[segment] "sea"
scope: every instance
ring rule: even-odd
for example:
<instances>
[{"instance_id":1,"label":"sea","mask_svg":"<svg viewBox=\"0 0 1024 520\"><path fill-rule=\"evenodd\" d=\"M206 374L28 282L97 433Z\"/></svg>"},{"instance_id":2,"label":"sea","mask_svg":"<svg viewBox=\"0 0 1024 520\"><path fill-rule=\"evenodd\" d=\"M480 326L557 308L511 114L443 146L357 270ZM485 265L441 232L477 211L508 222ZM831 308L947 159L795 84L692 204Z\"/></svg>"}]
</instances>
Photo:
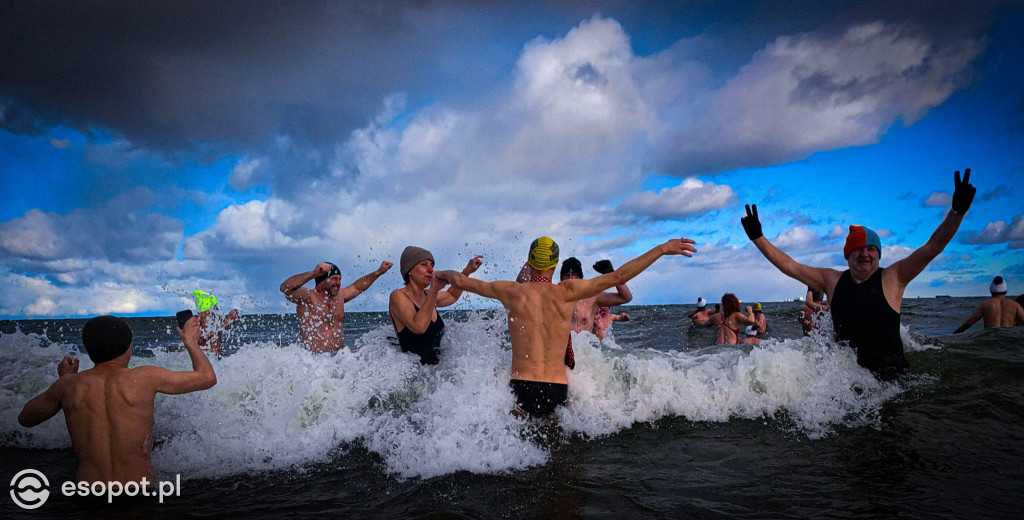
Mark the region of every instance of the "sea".
<instances>
[{"instance_id":1,"label":"sea","mask_svg":"<svg viewBox=\"0 0 1024 520\"><path fill-rule=\"evenodd\" d=\"M686 317L692 306L621 306L633 319L614 324L603 342L587 332L574 335L576 369L569 374L569 402L549 418L516 419L507 377L512 354L503 310L442 311L447 324L439 366L421 366L415 356L398 351L386 313L348 313L344 351L316 356L302 348L294 315L245 315L226 331L224 357L212 359L219 383L208 391L156 398L153 461L160 480L181 480L180 493L161 502L114 499L114 503L61 494L60 483L75 480L76 460L61 414L32 429L19 427L16 417L24 404L56 380L56 364L67 354L81 359L81 370L93 366L80 348L81 319L0 321L0 476L5 486L21 469L34 468L49 479L49 500L36 510L20 510L8 496L0 497L0 518L71 518L120 516L146 518L863 518L1022 518L1024 498L1024 327L982 330L980 323L964 334L951 334L983 298L904 299L902 336L913 375L901 382L880 382L856 364L853 350L832 340L827 318L822 333L804 338L796 318L801 302L763 303L770 329L760 345L716 346L712 328L694 328ZM135 334L133 366L152 365L187 371L191 365L170 317L129 318Z\"/></svg>"}]
</instances>

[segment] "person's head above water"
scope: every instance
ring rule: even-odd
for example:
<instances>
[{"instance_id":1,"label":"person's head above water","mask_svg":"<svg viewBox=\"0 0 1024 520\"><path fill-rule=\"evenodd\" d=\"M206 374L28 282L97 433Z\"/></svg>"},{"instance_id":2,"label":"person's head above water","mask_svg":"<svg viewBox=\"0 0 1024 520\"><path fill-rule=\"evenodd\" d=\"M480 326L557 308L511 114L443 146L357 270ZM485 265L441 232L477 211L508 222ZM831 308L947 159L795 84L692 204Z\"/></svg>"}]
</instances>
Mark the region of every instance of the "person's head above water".
<instances>
[{"instance_id":1,"label":"person's head above water","mask_svg":"<svg viewBox=\"0 0 1024 520\"><path fill-rule=\"evenodd\" d=\"M575 257L570 257L563 261L559 279L564 280L573 277L577 279L583 279L582 263Z\"/></svg>"},{"instance_id":2,"label":"person's head above water","mask_svg":"<svg viewBox=\"0 0 1024 520\"><path fill-rule=\"evenodd\" d=\"M109 315L94 317L86 322L82 330L82 342L90 358L96 365L115 359L130 350L133 337L132 330L123 319Z\"/></svg>"},{"instance_id":3,"label":"person's head above water","mask_svg":"<svg viewBox=\"0 0 1024 520\"><path fill-rule=\"evenodd\" d=\"M725 293L722 298L722 311L726 318L733 313L740 312L740 303L737 297L732 293Z\"/></svg>"},{"instance_id":4,"label":"person's head above water","mask_svg":"<svg viewBox=\"0 0 1024 520\"><path fill-rule=\"evenodd\" d=\"M529 250L527 264L537 271L546 271L551 270L558 265L559 257L559 249L557 244L550 237L542 236L531 243Z\"/></svg>"},{"instance_id":5,"label":"person's head above water","mask_svg":"<svg viewBox=\"0 0 1024 520\"><path fill-rule=\"evenodd\" d=\"M410 284L410 279L409 274L416 266L425 261L430 261L431 266L435 265L435 260L433 256L428 250L415 246L407 246L403 251L400 258L400 273L405 284Z\"/></svg>"},{"instance_id":6,"label":"person's head above water","mask_svg":"<svg viewBox=\"0 0 1024 520\"><path fill-rule=\"evenodd\" d=\"M762 312L762 305L759 303L754 303L752 306L752 310L755 312Z\"/></svg>"},{"instance_id":7,"label":"person's head above water","mask_svg":"<svg viewBox=\"0 0 1024 520\"><path fill-rule=\"evenodd\" d=\"M201 312L206 312L217 306L217 298L211 294L201 290L195 290L192 294L197 308L201 314Z\"/></svg>"},{"instance_id":8,"label":"person's head above water","mask_svg":"<svg viewBox=\"0 0 1024 520\"><path fill-rule=\"evenodd\" d=\"M340 270L335 264L328 262L322 262L328 264L330 268L328 272L315 277L315 284L318 285L329 278L335 276L341 276Z\"/></svg>"},{"instance_id":9,"label":"person's head above water","mask_svg":"<svg viewBox=\"0 0 1024 520\"><path fill-rule=\"evenodd\" d=\"M876 232L866 227L855 225L849 226L849 233L844 246L844 258L849 259L851 253L856 249L864 247L874 247L878 252L879 259L881 255L881 244L879 236Z\"/></svg>"},{"instance_id":10,"label":"person's head above water","mask_svg":"<svg viewBox=\"0 0 1024 520\"><path fill-rule=\"evenodd\" d=\"M1002 276L996 276L990 285L990 292L992 296L1003 295L1007 293L1008 288L1006 283Z\"/></svg>"}]
</instances>

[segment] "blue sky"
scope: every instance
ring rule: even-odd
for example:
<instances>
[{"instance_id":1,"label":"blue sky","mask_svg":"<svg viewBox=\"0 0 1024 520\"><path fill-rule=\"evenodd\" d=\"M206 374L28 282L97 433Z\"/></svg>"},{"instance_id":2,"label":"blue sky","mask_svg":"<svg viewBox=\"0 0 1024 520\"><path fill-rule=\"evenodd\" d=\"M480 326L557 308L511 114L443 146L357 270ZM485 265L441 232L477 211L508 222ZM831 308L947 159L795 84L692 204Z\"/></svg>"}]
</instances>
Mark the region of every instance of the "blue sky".
<instances>
[{"instance_id":1,"label":"blue sky","mask_svg":"<svg viewBox=\"0 0 1024 520\"><path fill-rule=\"evenodd\" d=\"M1003 274L1016 295L1024 284L1024 55L1024 7L1010 3L774 2L590 2L496 3L219 2L180 12L173 6L15 2L0 23L0 272L0 317L29 318L97 315L167 315L190 305L188 293L203 288L242 312L285 312L291 308L276 290L281 281L326 259L338 263L348 283L414 244L433 250L440 268L459 268L475 254L484 254L483 279L511 279L533 238L548 234L586 265L605 257L619 265L669 237L686 236L698 240L698 257L662 259L632 283L636 304L687 303L733 291L744 301L774 301L802 296L803 286L775 271L749 244L739 224L743 203L758 203L767 237L804 263L841 268L846 226L861 223L882 233L884 266L925 243L949 206L953 171L970 167L978 195L954 242L907 289L908 296L984 295L992 275ZM349 306L353 310L382 310L401 276L391 271ZM470 296L463 305L480 308L491 303Z\"/></svg>"}]
</instances>

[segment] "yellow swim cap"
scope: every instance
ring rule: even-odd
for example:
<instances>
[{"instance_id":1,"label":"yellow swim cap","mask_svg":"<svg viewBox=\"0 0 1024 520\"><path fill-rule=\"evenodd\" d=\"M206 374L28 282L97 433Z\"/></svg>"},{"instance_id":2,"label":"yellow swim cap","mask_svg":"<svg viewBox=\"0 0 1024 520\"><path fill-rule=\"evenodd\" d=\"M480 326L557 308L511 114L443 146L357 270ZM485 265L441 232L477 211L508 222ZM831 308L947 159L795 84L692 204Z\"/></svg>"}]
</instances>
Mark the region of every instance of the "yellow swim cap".
<instances>
[{"instance_id":1,"label":"yellow swim cap","mask_svg":"<svg viewBox=\"0 0 1024 520\"><path fill-rule=\"evenodd\" d=\"M196 290L192 293L197 307L200 312L205 312L217 305L217 298L213 295L201 290Z\"/></svg>"},{"instance_id":2,"label":"yellow swim cap","mask_svg":"<svg viewBox=\"0 0 1024 520\"><path fill-rule=\"evenodd\" d=\"M762 305L759 303L754 303L752 307L752 310L755 311L762 311Z\"/></svg>"},{"instance_id":3,"label":"yellow swim cap","mask_svg":"<svg viewBox=\"0 0 1024 520\"><path fill-rule=\"evenodd\" d=\"M543 236L533 241L530 247L528 259L528 264L535 269L539 271L545 271L553 268L558 265L559 257L559 251L558 246L549 236Z\"/></svg>"}]
</instances>

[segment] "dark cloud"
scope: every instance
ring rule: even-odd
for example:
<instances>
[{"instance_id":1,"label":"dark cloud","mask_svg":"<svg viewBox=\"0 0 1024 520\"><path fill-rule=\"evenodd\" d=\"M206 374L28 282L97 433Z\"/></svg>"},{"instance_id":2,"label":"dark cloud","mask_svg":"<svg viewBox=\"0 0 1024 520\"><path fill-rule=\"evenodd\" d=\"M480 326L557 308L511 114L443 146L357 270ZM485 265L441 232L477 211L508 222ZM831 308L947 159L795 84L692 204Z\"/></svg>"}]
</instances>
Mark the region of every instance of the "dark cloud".
<instances>
[{"instance_id":1,"label":"dark cloud","mask_svg":"<svg viewBox=\"0 0 1024 520\"><path fill-rule=\"evenodd\" d=\"M67 124L81 129L108 128L138 142L161 148L187 149L203 141L259 146L275 133L315 141L333 138L366 121L380 103L382 93L409 88L427 53L427 35L416 26L431 18L432 8L413 3L232 1L159 3L111 2L40 2L8 2L0 19L0 102L3 128L18 132L35 132L54 124Z\"/></svg>"}]
</instances>

